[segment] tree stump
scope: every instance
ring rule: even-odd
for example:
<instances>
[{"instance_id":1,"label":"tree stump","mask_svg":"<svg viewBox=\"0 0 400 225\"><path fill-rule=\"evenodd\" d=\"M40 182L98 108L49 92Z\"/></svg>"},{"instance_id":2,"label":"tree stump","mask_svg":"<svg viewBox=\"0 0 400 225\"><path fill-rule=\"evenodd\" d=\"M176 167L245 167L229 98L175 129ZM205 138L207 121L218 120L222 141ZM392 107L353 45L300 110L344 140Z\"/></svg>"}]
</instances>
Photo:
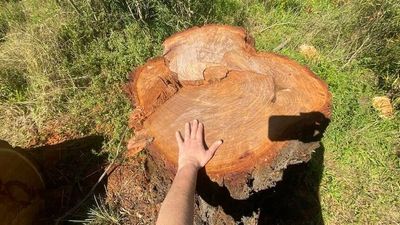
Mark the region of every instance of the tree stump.
<instances>
[{"instance_id":1,"label":"tree stump","mask_svg":"<svg viewBox=\"0 0 400 225\"><path fill-rule=\"evenodd\" d=\"M331 95L326 84L307 68L290 59L273 53L259 52L255 50L253 40L243 28L220 25L206 25L201 27L194 27L167 38L163 44L164 51L162 56L151 60L131 73L127 89L135 108L130 120L130 126L135 130L135 136L128 145L129 152L134 153L146 147L156 164L165 169L161 172L171 177L175 174L177 166L178 150L174 135L177 130L183 131L185 122L197 119L205 124L205 141L209 143L222 138L225 142L205 168L204 173L209 180L228 190L231 197L235 199L246 199L254 193L274 186L281 179L283 171L288 165L309 161L312 152L319 146L319 141L329 121L331 110Z\"/></svg>"}]
</instances>

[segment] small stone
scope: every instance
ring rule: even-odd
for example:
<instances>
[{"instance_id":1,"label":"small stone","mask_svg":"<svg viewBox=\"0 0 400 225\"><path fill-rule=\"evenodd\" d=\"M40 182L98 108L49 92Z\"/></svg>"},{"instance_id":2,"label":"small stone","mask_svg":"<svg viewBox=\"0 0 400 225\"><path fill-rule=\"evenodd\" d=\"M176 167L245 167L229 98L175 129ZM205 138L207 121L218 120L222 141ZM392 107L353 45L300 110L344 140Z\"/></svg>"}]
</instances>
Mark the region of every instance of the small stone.
<instances>
[{"instance_id":1,"label":"small stone","mask_svg":"<svg viewBox=\"0 0 400 225\"><path fill-rule=\"evenodd\" d=\"M385 96L377 96L379 97L374 97L372 100L372 104L375 109L375 110L379 111L380 114L378 115L382 118L389 118L393 116L394 111L393 107L389 98Z\"/></svg>"}]
</instances>

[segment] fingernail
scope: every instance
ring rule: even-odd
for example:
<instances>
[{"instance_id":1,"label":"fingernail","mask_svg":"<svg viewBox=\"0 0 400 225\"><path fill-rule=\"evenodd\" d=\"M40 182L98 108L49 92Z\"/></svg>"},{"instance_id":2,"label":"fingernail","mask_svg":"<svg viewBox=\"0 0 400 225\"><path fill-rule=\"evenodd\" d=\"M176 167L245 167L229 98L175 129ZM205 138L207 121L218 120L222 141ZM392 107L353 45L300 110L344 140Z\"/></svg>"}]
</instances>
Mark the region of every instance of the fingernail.
<instances>
[{"instance_id":1,"label":"fingernail","mask_svg":"<svg viewBox=\"0 0 400 225\"><path fill-rule=\"evenodd\" d=\"M223 143L223 140L219 140L218 143L221 144Z\"/></svg>"}]
</instances>

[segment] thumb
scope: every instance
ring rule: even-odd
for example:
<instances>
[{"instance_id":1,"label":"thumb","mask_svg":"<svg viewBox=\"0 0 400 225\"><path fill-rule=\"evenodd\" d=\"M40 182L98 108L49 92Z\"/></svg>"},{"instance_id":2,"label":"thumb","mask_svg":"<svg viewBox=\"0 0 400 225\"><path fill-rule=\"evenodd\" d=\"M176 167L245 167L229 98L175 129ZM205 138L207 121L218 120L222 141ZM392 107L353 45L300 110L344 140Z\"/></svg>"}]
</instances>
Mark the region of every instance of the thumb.
<instances>
[{"instance_id":1,"label":"thumb","mask_svg":"<svg viewBox=\"0 0 400 225\"><path fill-rule=\"evenodd\" d=\"M221 145L224 142L221 140L217 140L219 141L214 142L207 151L207 153L209 157L210 160L214 155L216 151Z\"/></svg>"}]
</instances>

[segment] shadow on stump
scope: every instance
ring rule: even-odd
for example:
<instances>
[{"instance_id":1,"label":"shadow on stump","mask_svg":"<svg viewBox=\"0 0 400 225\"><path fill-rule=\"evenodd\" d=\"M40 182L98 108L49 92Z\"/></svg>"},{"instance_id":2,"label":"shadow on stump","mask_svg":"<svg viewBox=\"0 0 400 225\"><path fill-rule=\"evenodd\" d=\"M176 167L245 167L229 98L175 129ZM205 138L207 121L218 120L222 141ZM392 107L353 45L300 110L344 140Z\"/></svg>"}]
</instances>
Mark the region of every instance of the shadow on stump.
<instances>
[{"instance_id":1,"label":"shadow on stump","mask_svg":"<svg viewBox=\"0 0 400 225\"><path fill-rule=\"evenodd\" d=\"M307 224L324 225L319 197L319 188L322 176L323 168L324 147L322 146L315 151L310 162L289 166L285 171L282 180L278 182L275 187L255 193L245 200L232 199L226 187L221 187L216 183L210 180L203 170L199 173L199 182L210 184L201 186L198 190L199 195L209 204L215 207L220 205L226 214L230 215L237 221L241 221L241 217L251 217L254 212L259 212L258 224L262 225L266 224L271 225L277 224L284 225L294 225Z\"/></svg>"}]
</instances>

